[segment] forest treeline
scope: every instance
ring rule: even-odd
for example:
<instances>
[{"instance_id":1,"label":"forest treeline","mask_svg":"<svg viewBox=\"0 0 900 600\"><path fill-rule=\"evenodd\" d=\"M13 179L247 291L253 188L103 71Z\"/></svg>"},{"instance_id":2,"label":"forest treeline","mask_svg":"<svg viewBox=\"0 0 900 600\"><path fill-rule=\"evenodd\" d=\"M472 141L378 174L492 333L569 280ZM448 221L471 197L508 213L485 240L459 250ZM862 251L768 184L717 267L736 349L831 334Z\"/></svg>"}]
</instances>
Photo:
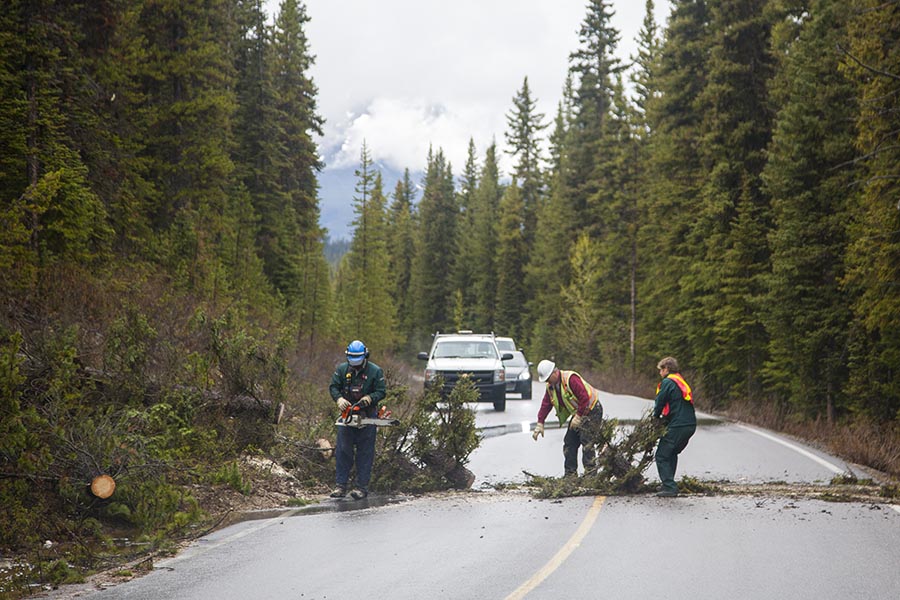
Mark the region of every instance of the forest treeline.
<instances>
[{"instance_id":1,"label":"forest treeline","mask_svg":"<svg viewBox=\"0 0 900 600\"><path fill-rule=\"evenodd\" d=\"M321 129L304 2L283 0L271 21L260 0L4 0L0 18L0 291L0 450L4 532L26 531L52 488L64 506L78 505L76 490L91 473L130 465L132 505L153 526L185 513L185 497L162 478L145 478L207 452L273 447L266 414L252 428L230 418L241 405L262 414L281 403L330 431L324 383L347 340L361 337L379 357L425 350L434 331L467 328L514 336L532 355L573 367L646 382L660 356L677 355L710 408L742 403L808 421L866 420L893 428L900 419L900 103L900 2L875 0L674 0L665 26L655 22L650 0L633 61L619 60L610 1L589 0L556 114L540 114L526 77L512 98L503 139L480 151L471 143L467 161L456 173L439 146L431 148L423 181L384 182L365 146L357 173L353 238L338 268L330 269L319 214L317 175L323 166L315 141ZM512 173L499 171L503 151L511 155Z\"/></svg>"},{"instance_id":2,"label":"forest treeline","mask_svg":"<svg viewBox=\"0 0 900 600\"><path fill-rule=\"evenodd\" d=\"M502 151L495 142L480 157L474 146L456 178L439 148L429 154L422 195L417 201L408 174L387 198L367 148L362 151L357 185L355 233L349 256L335 282L343 329L391 347L426 347L429 331L464 327L515 336L536 356L606 374L652 373L659 357L675 354L690 371L709 406L724 408L739 402L799 418L831 422L846 417L889 423L900 419L900 235L898 120L900 77L900 3L869 0L676 0L664 30L653 18L653 1L648 1L637 54L628 64L615 57L619 34L611 25L611 2L588 1L561 102L552 119L538 112L526 77L511 101ZM498 172L498 152L512 155L511 183Z\"/></svg>"}]
</instances>

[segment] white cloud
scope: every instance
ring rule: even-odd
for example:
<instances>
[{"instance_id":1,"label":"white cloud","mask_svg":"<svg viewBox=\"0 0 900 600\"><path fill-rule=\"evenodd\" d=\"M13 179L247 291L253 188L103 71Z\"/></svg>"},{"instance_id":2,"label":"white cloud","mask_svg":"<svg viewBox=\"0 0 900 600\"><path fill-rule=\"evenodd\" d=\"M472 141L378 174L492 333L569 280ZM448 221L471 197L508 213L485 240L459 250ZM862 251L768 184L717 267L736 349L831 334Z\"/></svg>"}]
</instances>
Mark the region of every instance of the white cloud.
<instances>
[{"instance_id":1,"label":"white cloud","mask_svg":"<svg viewBox=\"0 0 900 600\"><path fill-rule=\"evenodd\" d=\"M480 139L477 133L497 129L496 116L486 107L480 107L476 104L447 107L435 99L382 97L371 100L363 114L349 116L346 121L330 128L323 146L335 149L330 153L329 168L344 168L358 165L364 139L374 161L388 164L399 170L407 167L420 171L430 148L443 150L457 170L463 167L470 138L474 139L477 146L487 146L491 139Z\"/></svg>"},{"instance_id":2,"label":"white cloud","mask_svg":"<svg viewBox=\"0 0 900 600\"><path fill-rule=\"evenodd\" d=\"M578 47L578 31L587 11L585 0L305 0L310 21L305 28L316 61L310 72L317 86L319 114L326 119L320 149L328 170L357 166L363 139L375 159L396 169L423 170L429 146L442 149L458 175L465 163L469 139L473 137L480 159L493 138L503 150L506 116L512 107L512 100L527 75L531 92L547 122L553 121L568 69L568 55ZM618 55L625 60L637 51L634 39L642 24L645 3L635 0L613 0L613 24L621 33ZM656 0L657 21L662 24L670 9L667 0ZM270 16L277 10L278 0L267 0ZM325 201L322 207L323 220L327 223L329 207ZM501 152L501 168L508 172L505 155Z\"/></svg>"},{"instance_id":3,"label":"white cloud","mask_svg":"<svg viewBox=\"0 0 900 600\"><path fill-rule=\"evenodd\" d=\"M390 162L396 168L423 169L429 144L442 148L455 167L464 164L469 136L482 152L494 136L502 144L506 113L525 76L548 118L554 113L566 73L568 55L577 42L577 28L585 13L581 2L502 0L457 0L453 2L429 0L310 0L306 6L311 20L306 29L317 61L311 72L319 88L319 108L326 121L322 148L329 168L337 168L357 159L363 136L374 154ZM349 112L359 116L349 120L341 117ZM434 117L434 107L440 107L440 116Z\"/></svg>"}]
</instances>

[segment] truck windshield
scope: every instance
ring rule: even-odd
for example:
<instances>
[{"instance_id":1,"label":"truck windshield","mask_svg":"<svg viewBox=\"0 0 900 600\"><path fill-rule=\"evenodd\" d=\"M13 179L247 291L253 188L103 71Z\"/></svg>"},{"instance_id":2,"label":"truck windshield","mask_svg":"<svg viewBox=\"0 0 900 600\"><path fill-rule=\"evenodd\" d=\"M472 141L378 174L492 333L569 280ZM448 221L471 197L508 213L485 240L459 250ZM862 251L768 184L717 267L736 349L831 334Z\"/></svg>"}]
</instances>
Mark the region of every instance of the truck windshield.
<instances>
[{"instance_id":1,"label":"truck windshield","mask_svg":"<svg viewBox=\"0 0 900 600\"><path fill-rule=\"evenodd\" d=\"M493 345L489 342L459 341L439 342L434 349L433 358L497 358L497 353Z\"/></svg>"}]
</instances>

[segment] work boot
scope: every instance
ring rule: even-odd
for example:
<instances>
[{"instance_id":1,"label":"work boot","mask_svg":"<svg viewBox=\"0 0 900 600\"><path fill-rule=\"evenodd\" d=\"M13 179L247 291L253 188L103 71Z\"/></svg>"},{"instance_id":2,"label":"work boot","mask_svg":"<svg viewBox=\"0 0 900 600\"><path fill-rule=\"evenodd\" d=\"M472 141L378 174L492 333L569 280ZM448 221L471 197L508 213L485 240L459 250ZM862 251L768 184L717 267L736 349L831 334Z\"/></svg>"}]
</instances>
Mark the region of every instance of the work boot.
<instances>
[{"instance_id":1,"label":"work boot","mask_svg":"<svg viewBox=\"0 0 900 600\"><path fill-rule=\"evenodd\" d=\"M678 494L678 492L673 490L664 489L662 490L655 495L658 497L676 497Z\"/></svg>"},{"instance_id":2,"label":"work boot","mask_svg":"<svg viewBox=\"0 0 900 600\"><path fill-rule=\"evenodd\" d=\"M360 488L356 488L351 493L351 497L357 500L367 498L368 494L367 490Z\"/></svg>"},{"instance_id":3,"label":"work boot","mask_svg":"<svg viewBox=\"0 0 900 600\"><path fill-rule=\"evenodd\" d=\"M335 498L344 498L347 494L347 487L343 485L339 485L331 492L330 497Z\"/></svg>"}]
</instances>

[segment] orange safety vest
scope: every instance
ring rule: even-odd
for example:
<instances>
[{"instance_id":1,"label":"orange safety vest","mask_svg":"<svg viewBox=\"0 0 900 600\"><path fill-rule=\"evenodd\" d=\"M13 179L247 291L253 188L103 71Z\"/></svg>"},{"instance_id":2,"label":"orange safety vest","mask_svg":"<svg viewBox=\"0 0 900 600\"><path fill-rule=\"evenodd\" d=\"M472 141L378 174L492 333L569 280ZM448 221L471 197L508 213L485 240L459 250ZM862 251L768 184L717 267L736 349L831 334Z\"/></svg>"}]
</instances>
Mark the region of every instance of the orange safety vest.
<instances>
[{"instance_id":1,"label":"orange safety vest","mask_svg":"<svg viewBox=\"0 0 900 600\"><path fill-rule=\"evenodd\" d=\"M684 400L693 404L692 392L690 387L680 374L674 373L666 376L674 381L680 389L683 395ZM662 411L662 416L667 416L670 411L670 407L667 402ZM657 387L656 392L658 396L661 386L661 381Z\"/></svg>"},{"instance_id":2,"label":"orange safety vest","mask_svg":"<svg viewBox=\"0 0 900 600\"><path fill-rule=\"evenodd\" d=\"M560 387L562 394L561 398L556 392L556 388L548 384L547 389L550 400L557 414L560 424L565 423L571 414L576 414L578 405L578 399L571 390L569 386L569 380L573 375L577 375L582 381L586 390L589 395L589 410L594 408L599 398L599 396L594 388L582 377L574 371L566 371L560 370Z\"/></svg>"}]
</instances>

